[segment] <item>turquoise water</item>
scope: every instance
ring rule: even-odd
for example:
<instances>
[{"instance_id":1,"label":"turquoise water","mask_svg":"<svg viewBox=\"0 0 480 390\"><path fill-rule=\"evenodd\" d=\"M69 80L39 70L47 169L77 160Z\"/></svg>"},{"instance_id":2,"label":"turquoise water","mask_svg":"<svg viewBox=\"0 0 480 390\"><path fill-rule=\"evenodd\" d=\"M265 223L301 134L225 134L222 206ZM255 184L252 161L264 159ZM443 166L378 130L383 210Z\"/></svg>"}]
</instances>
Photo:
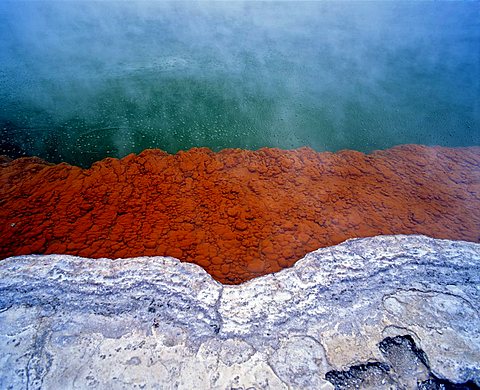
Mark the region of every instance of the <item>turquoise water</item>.
<instances>
[{"instance_id":1,"label":"turquoise water","mask_svg":"<svg viewBox=\"0 0 480 390\"><path fill-rule=\"evenodd\" d=\"M334 151L347 148L366 152L405 143L452 146L479 145L480 138L480 2L387 2L296 3L282 2L169 3L81 2L9 2L0 4L0 153L12 156L37 155L53 162L65 161L84 166L107 156L119 157L148 148L159 148L171 152L204 145L215 150L233 147L255 149L266 146L286 149L307 146L319 151Z\"/></svg>"}]
</instances>

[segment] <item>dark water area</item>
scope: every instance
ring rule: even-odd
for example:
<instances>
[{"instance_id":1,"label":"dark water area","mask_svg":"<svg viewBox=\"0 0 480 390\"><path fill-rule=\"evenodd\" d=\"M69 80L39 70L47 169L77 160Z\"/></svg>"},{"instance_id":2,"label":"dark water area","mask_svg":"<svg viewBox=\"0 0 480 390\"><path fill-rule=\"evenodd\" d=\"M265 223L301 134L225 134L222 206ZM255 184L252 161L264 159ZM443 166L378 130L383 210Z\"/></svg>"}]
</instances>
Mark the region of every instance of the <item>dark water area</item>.
<instances>
[{"instance_id":1,"label":"dark water area","mask_svg":"<svg viewBox=\"0 0 480 390\"><path fill-rule=\"evenodd\" d=\"M36 155L53 162L65 161L84 167L107 156L120 157L149 148L159 148L171 153L203 145L212 149L276 147L286 149L309 146L318 151L356 150L366 152L406 143L449 146L480 145L480 2L334 2L330 3L248 2L183 3L71 2L1 2L0 10L0 153L14 157Z\"/></svg>"}]
</instances>

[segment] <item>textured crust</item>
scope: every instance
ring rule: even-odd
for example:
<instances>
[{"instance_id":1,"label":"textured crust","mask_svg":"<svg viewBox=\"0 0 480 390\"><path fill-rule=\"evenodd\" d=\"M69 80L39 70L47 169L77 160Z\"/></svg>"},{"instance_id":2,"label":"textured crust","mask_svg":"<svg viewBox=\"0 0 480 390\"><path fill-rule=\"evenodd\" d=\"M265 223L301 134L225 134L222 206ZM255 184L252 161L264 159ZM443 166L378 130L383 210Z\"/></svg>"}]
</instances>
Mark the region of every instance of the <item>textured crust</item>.
<instances>
[{"instance_id":1,"label":"textured crust","mask_svg":"<svg viewBox=\"0 0 480 390\"><path fill-rule=\"evenodd\" d=\"M480 238L480 147L452 148L406 145L366 155L358 152L321 153L305 148L295 150L263 149L256 151L232 149L217 153L201 148L170 155L158 150L147 150L139 155L130 155L120 160L109 158L96 163L88 170L64 164L51 165L37 158L0 159L0 258L24 254L67 254L96 258L121 258L141 256L171 256L203 266L217 281L234 284L293 265L295 261L314 249L337 244L349 238L391 234L426 234L433 237L479 242Z\"/></svg>"},{"instance_id":2,"label":"textured crust","mask_svg":"<svg viewBox=\"0 0 480 390\"><path fill-rule=\"evenodd\" d=\"M291 268L235 286L218 284L200 267L170 258L156 257L111 260L82 258L60 255L16 257L0 262L0 389L135 389L289 389L293 390L374 389L478 389L480 382L480 244L433 239L422 236L382 236L354 240L310 253ZM445 381L465 385L454 387Z\"/></svg>"}]
</instances>

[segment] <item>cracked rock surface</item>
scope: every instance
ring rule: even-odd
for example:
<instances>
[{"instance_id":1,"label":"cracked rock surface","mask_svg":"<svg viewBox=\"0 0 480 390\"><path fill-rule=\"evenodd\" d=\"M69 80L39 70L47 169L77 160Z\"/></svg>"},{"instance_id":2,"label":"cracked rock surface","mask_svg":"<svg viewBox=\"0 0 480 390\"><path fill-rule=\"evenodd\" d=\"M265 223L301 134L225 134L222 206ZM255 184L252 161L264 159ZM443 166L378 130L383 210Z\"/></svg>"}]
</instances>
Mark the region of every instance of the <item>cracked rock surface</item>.
<instances>
[{"instance_id":1,"label":"cracked rock surface","mask_svg":"<svg viewBox=\"0 0 480 390\"><path fill-rule=\"evenodd\" d=\"M435 389L438 383L463 384L461 388L473 388L480 383L480 320L478 311L480 288L480 244L433 239L422 236L379 236L348 241L335 247L324 248L308 254L291 268L234 286L220 284L198 266L171 258L147 257L114 260L81 258L64 255L24 256L6 259L0 263L0 389L136 388L160 389L334 389L362 388L381 389Z\"/></svg>"},{"instance_id":2,"label":"cracked rock surface","mask_svg":"<svg viewBox=\"0 0 480 390\"><path fill-rule=\"evenodd\" d=\"M366 155L355 151L317 152L310 149L284 150L266 148L255 151L229 149L216 153L202 147L171 155L159 150L149 150L120 159L107 158L92 165L91 169L83 169L65 164L51 165L37 158L0 159L0 258L29 254L66 254L94 258L125 258L143 256L170 256L202 266L219 282L235 284L289 267L310 251L340 243L347 239L389 234L423 234L442 239L480 242L480 147L452 148L404 145Z\"/></svg>"}]
</instances>

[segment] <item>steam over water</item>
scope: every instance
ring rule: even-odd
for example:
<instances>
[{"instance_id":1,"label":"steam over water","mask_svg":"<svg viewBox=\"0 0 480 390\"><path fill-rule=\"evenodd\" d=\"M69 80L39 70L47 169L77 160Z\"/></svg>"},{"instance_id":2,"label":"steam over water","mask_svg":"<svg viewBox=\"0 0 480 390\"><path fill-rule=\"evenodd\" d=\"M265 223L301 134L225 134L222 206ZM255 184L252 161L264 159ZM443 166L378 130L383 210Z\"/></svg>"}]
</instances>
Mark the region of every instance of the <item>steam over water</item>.
<instances>
[{"instance_id":1,"label":"steam over water","mask_svg":"<svg viewBox=\"0 0 480 390\"><path fill-rule=\"evenodd\" d=\"M254 149L264 146L286 148L309 146L317 150L355 149L365 152L404 143L438 144L446 146L478 145L480 138L480 2L362 3L217 2L211 3L43 2L9 3L0 4L0 153L12 156L37 155L53 162L65 161L85 166L106 156L119 157L148 148L159 148L171 152L204 145L215 150L231 147Z\"/></svg>"}]
</instances>

